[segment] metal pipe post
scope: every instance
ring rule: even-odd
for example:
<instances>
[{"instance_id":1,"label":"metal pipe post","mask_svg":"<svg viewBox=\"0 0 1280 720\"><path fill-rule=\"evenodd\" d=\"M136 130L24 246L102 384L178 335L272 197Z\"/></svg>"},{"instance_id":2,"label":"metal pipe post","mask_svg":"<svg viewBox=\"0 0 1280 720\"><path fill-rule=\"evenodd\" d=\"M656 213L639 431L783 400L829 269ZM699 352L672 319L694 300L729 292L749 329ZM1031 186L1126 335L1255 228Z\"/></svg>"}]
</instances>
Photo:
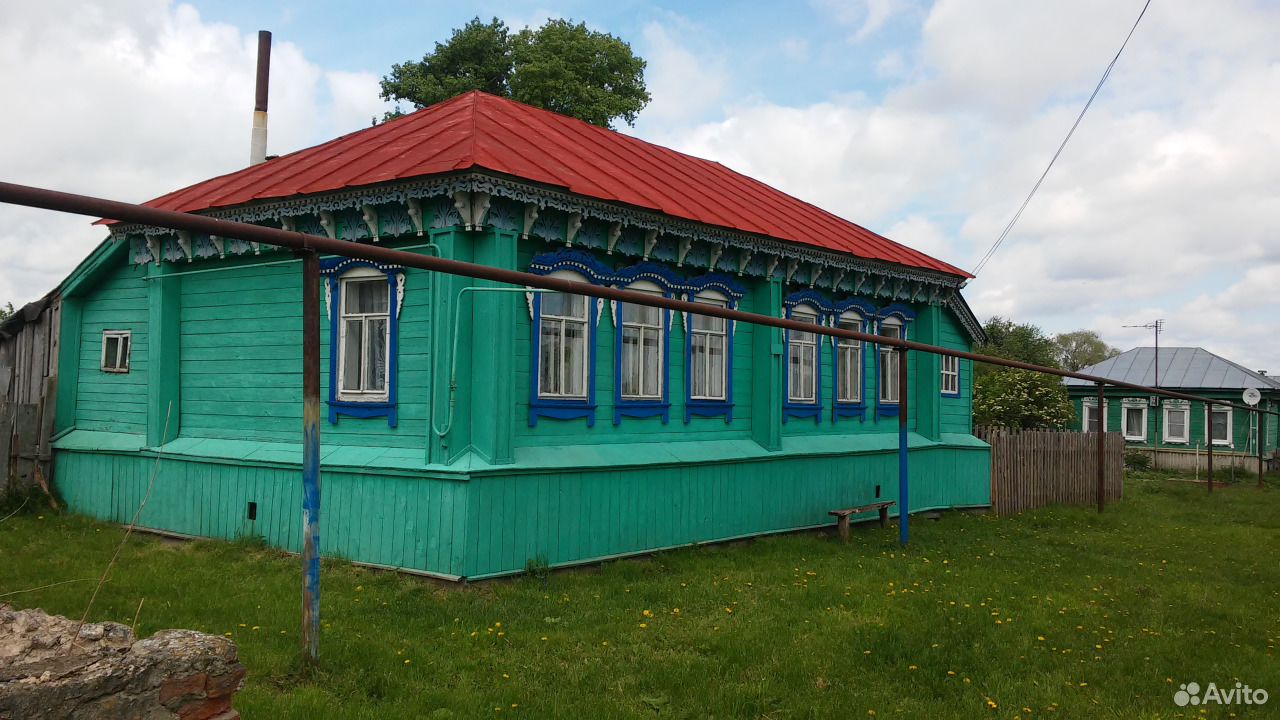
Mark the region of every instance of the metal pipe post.
<instances>
[{"instance_id":1,"label":"metal pipe post","mask_svg":"<svg viewBox=\"0 0 1280 720\"><path fill-rule=\"evenodd\" d=\"M908 443L908 372L907 368L908 352L906 348L898 347L896 351L898 362L899 442L899 513L900 545L907 546L909 539L909 520Z\"/></svg>"},{"instance_id":2,"label":"metal pipe post","mask_svg":"<svg viewBox=\"0 0 1280 720\"><path fill-rule=\"evenodd\" d=\"M319 302L320 283L319 258L316 252L308 250L303 252L303 387L304 395L303 418L303 461L302 465L303 499L302 517L303 525L303 616L302 639L305 660L315 662L318 658L320 623L320 518L321 496L320 461L320 347Z\"/></svg>"},{"instance_id":3,"label":"metal pipe post","mask_svg":"<svg viewBox=\"0 0 1280 720\"><path fill-rule=\"evenodd\" d=\"M1257 415L1257 425L1258 429L1256 437L1257 443L1258 477L1258 488L1264 487L1264 462L1265 428L1265 414L1260 411Z\"/></svg>"},{"instance_id":4,"label":"metal pipe post","mask_svg":"<svg viewBox=\"0 0 1280 720\"><path fill-rule=\"evenodd\" d=\"M1210 494L1213 490L1214 470L1213 434L1212 423L1213 408L1212 404L1207 403L1206 421L1207 457L1207 489Z\"/></svg>"},{"instance_id":5,"label":"metal pipe post","mask_svg":"<svg viewBox=\"0 0 1280 720\"><path fill-rule=\"evenodd\" d=\"M1097 385L1097 406L1096 410L1097 424L1097 506L1099 514L1105 511L1105 496L1106 454L1105 450L1106 438L1105 385L1099 381Z\"/></svg>"}]
</instances>

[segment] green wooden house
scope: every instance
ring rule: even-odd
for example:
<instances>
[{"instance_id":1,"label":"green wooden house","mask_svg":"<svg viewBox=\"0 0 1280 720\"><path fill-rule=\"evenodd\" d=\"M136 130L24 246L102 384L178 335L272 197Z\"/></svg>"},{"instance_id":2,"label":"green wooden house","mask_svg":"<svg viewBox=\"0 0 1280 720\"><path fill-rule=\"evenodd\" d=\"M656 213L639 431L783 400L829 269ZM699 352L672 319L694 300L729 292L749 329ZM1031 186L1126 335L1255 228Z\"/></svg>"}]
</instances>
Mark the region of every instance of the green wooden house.
<instances>
[{"instance_id":1,"label":"green wooden house","mask_svg":"<svg viewBox=\"0 0 1280 720\"><path fill-rule=\"evenodd\" d=\"M491 283L330 256L323 268L323 554L446 577L479 578L522 571L531 561L555 566L828 524L827 511L896 494L898 405L895 355L876 346ZM968 349L982 331L959 293L969 275L724 167L559 115L474 92L386 123L165 195L149 205L659 294ZM170 533L223 538L256 535L281 548L301 547L301 262L286 252L229 239L110 223L110 237L64 282L56 444L56 483L73 510L127 522L145 493L158 458L159 472L140 524ZM971 434L971 364L915 352L910 358L911 511L989 504L989 448Z\"/></svg>"},{"instance_id":2,"label":"green wooden house","mask_svg":"<svg viewBox=\"0 0 1280 720\"><path fill-rule=\"evenodd\" d=\"M1206 467L1208 445L1211 441L1220 467L1232 463L1253 469L1261 442L1264 455L1274 455L1280 435L1280 423L1271 418L1259 428L1258 413L1222 406L1160 397L1121 388L1106 388L1104 399L1105 430L1122 433L1128 447L1149 449L1157 468L1190 470ZM1177 391L1242 405L1243 392L1250 387L1259 390L1261 407L1275 411L1280 405L1280 382L1265 373L1249 369L1198 347L1168 347L1164 348L1138 347L1083 369L1079 372L1120 381ZM1079 418L1079 430L1096 432L1098 423L1096 385L1069 377L1065 382Z\"/></svg>"}]
</instances>

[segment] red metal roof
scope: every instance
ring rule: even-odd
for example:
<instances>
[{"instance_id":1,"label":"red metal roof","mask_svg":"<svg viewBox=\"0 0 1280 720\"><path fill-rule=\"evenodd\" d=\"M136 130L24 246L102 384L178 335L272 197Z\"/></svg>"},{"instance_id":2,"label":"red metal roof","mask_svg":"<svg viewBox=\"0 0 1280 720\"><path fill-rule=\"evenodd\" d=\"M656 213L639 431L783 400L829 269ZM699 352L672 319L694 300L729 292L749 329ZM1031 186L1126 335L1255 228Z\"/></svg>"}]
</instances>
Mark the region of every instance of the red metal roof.
<instances>
[{"instance_id":1,"label":"red metal roof","mask_svg":"<svg viewBox=\"0 0 1280 720\"><path fill-rule=\"evenodd\" d=\"M558 114L480 92L471 92L382 124L170 193L144 204L185 213L258 201L321 193L436 174L480 168L562 188L578 195L634 206L688 220L814 246L876 260L972 278L966 271L900 244L721 165Z\"/></svg>"}]
</instances>

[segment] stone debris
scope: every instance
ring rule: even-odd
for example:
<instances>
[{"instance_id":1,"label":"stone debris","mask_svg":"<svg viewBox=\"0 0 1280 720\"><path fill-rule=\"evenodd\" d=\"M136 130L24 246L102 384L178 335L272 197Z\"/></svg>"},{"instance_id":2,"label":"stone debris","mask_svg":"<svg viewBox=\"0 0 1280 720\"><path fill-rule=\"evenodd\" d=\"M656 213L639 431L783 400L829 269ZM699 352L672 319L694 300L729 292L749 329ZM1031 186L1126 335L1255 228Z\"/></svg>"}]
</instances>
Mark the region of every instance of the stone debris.
<instances>
[{"instance_id":1,"label":"stone debris","mask_svg":"<svg viewBox=\"0 0 1280 720\"><path fill-rule=\"evenodd\" d=\"M232 708L232 696L240 689L246 670L238 661L236 647L229 639L188 630L164 630L138 641L127 626L111 622L84 624L76 638L76 621L36 609L18 611L0 604L0 720L27 720L31 718L72 718L76 720L238 720L240 714Z\"/></svg>"}]
</instances>

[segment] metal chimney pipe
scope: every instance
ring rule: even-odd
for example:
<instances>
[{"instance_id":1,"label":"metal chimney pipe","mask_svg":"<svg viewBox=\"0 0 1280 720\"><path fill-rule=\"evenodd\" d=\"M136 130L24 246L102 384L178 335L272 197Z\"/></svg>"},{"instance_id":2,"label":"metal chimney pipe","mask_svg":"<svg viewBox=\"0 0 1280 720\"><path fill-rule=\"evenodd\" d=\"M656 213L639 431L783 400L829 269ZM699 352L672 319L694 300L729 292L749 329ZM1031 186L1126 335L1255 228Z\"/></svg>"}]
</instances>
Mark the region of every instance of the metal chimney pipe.
<instances>
[{"instance_id":1,"label":"metal chimney pipe","mask_svg":"<svg viewBox=\"0 0 1280 720\"><path fill-rule=\"evenodd\" d=\"M255 101L251 135L251 143L250 166L264 162L266 158L267 134L267 116L271 45L272 36L270 31L260 30L258 36L258 45L256 75Z\"/></svg>"}]
</instances>

